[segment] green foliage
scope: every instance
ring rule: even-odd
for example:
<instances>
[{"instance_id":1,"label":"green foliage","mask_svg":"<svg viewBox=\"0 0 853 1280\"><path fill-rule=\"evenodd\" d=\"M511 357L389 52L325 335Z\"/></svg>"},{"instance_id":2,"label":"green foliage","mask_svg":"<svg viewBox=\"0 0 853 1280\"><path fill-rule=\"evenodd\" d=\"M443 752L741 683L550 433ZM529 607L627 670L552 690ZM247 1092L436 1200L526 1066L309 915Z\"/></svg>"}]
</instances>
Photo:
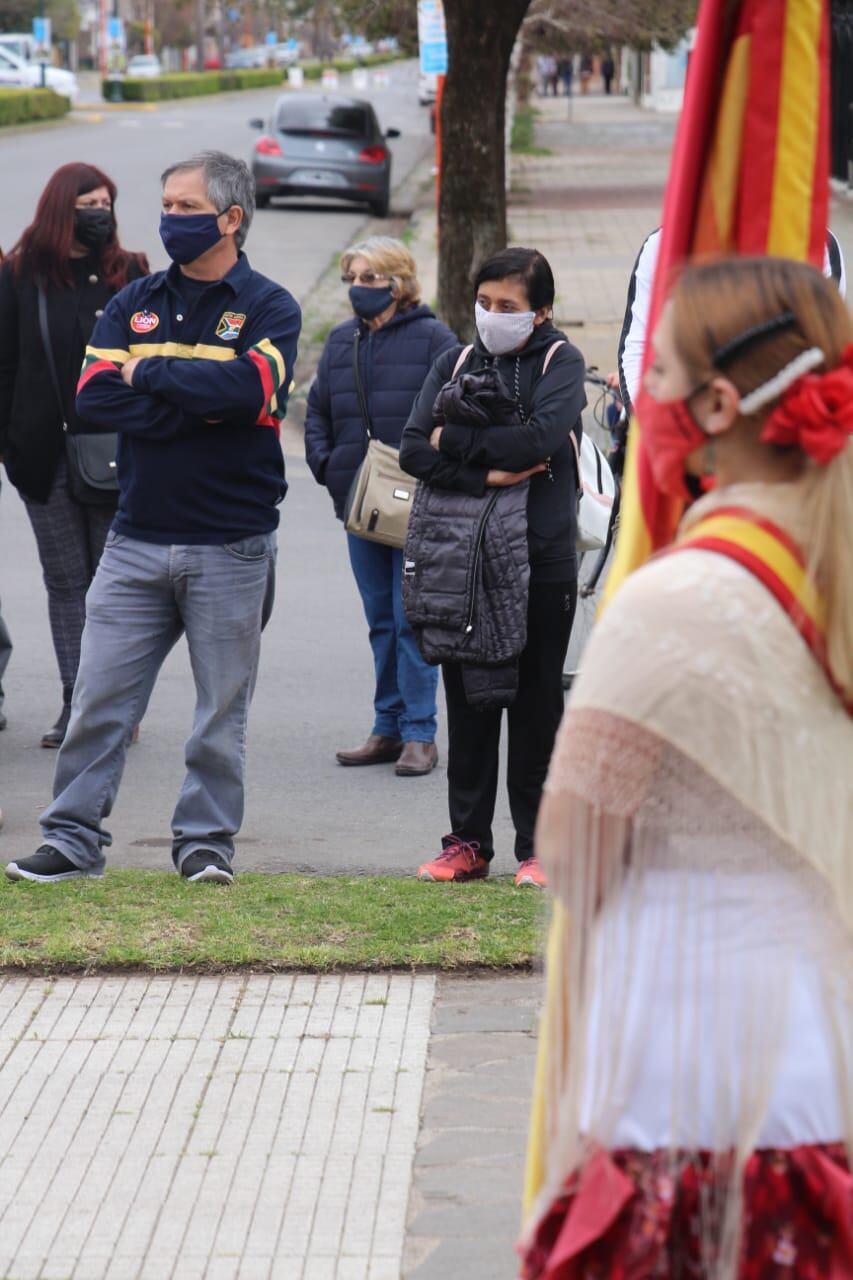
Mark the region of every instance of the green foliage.
<instances>
[{"instance_id":1,"label":"green foliage","mask_svg":"<svg viewBox=\"0 0 853 1280\"><path fill-rule=\"evenodd\" d=\"M81 26L80 7L76 0L47 0L46 13L52 20L53 40L74 40L79 36Z\"/></svg>"},{"instance_id":2,"label":"green foliage","mask_svg":"<svg viewBox=\"0 0 853 1280\"><path fill-rule=\"evenodd\" d=\"M119 81L124 100L130 102L148 102L213 94L225 91L259 88L281 84L283 79L281 69L247 69L228 71L209 71L198 73L176 73L149 79L126 77ZM108 100L116 82L108 78L102 82L103 97Z\"/></svg>"},{"instance_id":3,"label":"green foliage","mask_svg":"<svg viewBox=\"0 0 853 1280\"><path fill-rule=\"evenodd\" d=\"M70 100L48 89L0 89L0 126L5 126L57 118L67 114L71 106Z\"/></svg>"},{"instance_id":4,"label":"green foliage","mask_svg":"<svg viewBox=\"0 0 853 1280\"><path fill-rule=\"evenodd\" d=\"M17 32L30 32L32 24L32 18L44 12L52 21L54 39L75 39L80 29L80 14L76 0L49 0L43 5L42 0L0 0L0 31Z\"/></svg>"},{"instance_id":5,"label":"green foliage","mask_svg":"<svg viewBox=\"0 0 853 1280\"><path fill-rule=\"evenodd\" d=\"M110 869L102 881L74 881L61 886L0 883L0 969L88 972L132 967L155 972L174 970L209 972L243 969L330 971L342 969L528 967L538 958L545 929L544 896L515 888L510 876L466 884L425 885L410 877L310 877L294 875L243 874L231 888L186 883L172 873Z\"/></svg>"},{"instance_id":6,"label":"green foliage","mask_svg":"<svg viewBox=\"0 0 853 1280\"><path fill-rule=\"evenodd\" d=\"M340 58L329 61L307 61L300 64L306 81L319 80L324 69L331 68L336 70L341 74L347 74L359 67L369 67L377 66L398 60L401 55L389 53L369 55L365 59L345 58Z\"/></svg>"},{"instance_id":7,"label":"green foliage","mask_svg":"<svg viewBox=\"0 0 853 1280\"><path fill-rule=\"evenodd\" d=\"M403 51L409 54L417 53L417 8L413 0L340 0L338 10L346 25L351 29L365 35L369 41L386 37L396 37Z\"/></svg>"},{"instance_id":8,"label":"green foliage","mask_svg":"<svg viewBox=\"0 0 853 1280\"><path fill-rule=\"evenodd\" d=\"M569 53L602 51L612 46L625 45L644 51L656 43L666 48L674 47L686 34L695 21L699 0L534 0L524 24L525 39L535 48L546 50L558 56Z\"/></svg>"}]
</instances>

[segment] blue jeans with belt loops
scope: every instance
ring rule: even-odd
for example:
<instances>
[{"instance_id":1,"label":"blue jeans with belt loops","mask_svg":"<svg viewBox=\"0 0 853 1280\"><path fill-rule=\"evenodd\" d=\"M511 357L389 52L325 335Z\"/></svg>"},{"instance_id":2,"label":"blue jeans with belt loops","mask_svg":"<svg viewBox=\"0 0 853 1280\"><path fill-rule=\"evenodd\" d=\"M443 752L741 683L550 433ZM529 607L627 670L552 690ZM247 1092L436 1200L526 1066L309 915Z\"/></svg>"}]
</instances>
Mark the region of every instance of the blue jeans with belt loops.
<instances>
[{"instance_id":1,"label":"blue jeans with belt loops","mask_svg":"<svg viewBox=\"0 0 853 1280\"><path fill-rule=\"evenodd\" d=\"M185 748L186 775L172 819L172 855L176 868L196 849L214 850L231 862L244 808L245 743L248 713L257 675L261 632L271 614L274 596L276 533L254 535L228 545L157 545L110 533L86 602L86 622L68 732L57 759L53 801L41 818L43 839L81 869L98 872L105 866L104 850L113 839L103 826L115 801L133 728L142 719L162 663L182 634L186 634L196 693L193 727Z\"/></svg>"},{"instance_id":2,"label":"blue jeans with belt loops","mask_svg":"<svg viewBox=\"0 0 853 1280\"><path fill-rule=\"evenodd\" d=\"M423 660L405 616L402 597L403 550L371 542L347 533L350 561L364 608L374 660L375 681L373 734L408 741L432 742L436 735L436 702L438 668L430 666Z\"/></svg>"}]
</instances>

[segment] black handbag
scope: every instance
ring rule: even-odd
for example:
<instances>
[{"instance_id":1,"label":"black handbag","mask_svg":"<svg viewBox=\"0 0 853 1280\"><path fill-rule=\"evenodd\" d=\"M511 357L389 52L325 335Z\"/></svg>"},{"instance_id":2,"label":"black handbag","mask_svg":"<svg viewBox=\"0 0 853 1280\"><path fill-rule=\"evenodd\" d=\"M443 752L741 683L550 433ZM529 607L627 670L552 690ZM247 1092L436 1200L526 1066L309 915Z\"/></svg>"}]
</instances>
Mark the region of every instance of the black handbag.
<instances>
[{"instance_id":1,"label":"black handbag","mask_svg":"<svg viewBox=\"0 0 853 1280\"><path fill-rule=\"evenodd\" d=\"M118 438L116 433L98 433L70 434L49 333L46 295L42 283L37 283L39 325L50 376L60 412L64 434L69 493L74 500L83 505L116 506L118 498L116 459Z\"/></svg>"}]
</instances>

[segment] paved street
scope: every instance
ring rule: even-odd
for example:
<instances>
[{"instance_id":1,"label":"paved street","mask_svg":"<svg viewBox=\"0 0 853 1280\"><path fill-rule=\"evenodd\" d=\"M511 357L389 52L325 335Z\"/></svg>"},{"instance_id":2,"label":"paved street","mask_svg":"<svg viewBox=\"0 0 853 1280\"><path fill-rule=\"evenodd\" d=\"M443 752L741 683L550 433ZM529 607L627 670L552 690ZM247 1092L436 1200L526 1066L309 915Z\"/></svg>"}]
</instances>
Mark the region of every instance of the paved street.
<instances>
[{"instance_id":1,"label":"paved street","mask_svg":"<svg viewBox=\"0 0 853 1280\"><path fill-rule=\"evenodd\" d=\"M147 252L154 270L169 265L158 235L160 208L159 175L169 162L212 146L248 158L258 134L247 126L251 117L268 117L280 91L272 88L152 104L153 109L83 107L56 125L3 130L0 136L0 161L5 175L14 175L14 182L5 182L0 217L0 245L7 250L32 217L40 191L53 170L68 160L84 160L99 166L113 178L119 190L117 211L122 242L129 248ZM254 267L286 285L300 299L308 292L334 255L348 244L367 217L365 210L340 203L295 199L257 213L249 244ZM392 66L390 87L370 92L382 127L399 127L402 137L389 143L393 158L393 181L401 182L425 152L430 137L426 110L417 105L417 64L406 62ZM340 92L349 92L349 77L341 78Z\"/></svg>"}]
</instances>

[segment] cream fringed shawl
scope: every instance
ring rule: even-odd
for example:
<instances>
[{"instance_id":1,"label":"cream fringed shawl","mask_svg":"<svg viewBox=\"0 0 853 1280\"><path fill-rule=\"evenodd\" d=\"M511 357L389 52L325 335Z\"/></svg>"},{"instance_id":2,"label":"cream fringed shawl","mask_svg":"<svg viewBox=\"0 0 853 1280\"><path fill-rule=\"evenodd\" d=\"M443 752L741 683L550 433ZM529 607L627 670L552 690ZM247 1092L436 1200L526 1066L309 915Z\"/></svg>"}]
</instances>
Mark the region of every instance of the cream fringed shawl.
<instances>
[{"instance_id":1,"label":"cream fringed shawl","mask_svg":"<svg viewBox=\"0 0 853 1280\"><path fill-rule=\"evenodd\" d=\"M686 549L651 563L628 579L596 627L556 743L537 830L537 848L559 903L548 962L548 1036L539 1104L542 1140L532 1153L538 1193L529 1203L528 1225L535 1223L565 1179L597 1147L663 1148L679 1163L701 1148L727 1154L731 1175L704 1221L709 1276L725 1280L736 1273L739 1173L755 1146L852 1139L853 1111L853 724L794 626L770 593L746 569L712 552ZM689 523L725 503L749 507L801 538L797 486L738 486L697 503Z\"/></svg>"}]
</instances>

